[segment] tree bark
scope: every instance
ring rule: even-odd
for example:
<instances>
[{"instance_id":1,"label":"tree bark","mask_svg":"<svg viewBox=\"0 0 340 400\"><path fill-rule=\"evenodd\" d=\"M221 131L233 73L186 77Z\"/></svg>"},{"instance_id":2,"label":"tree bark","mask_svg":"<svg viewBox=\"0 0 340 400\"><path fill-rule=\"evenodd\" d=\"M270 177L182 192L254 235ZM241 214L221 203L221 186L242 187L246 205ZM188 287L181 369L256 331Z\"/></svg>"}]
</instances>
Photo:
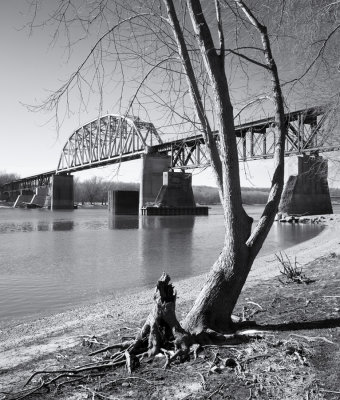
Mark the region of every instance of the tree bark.
<instances>
[{"instance_id":1,"label":"tree bark","mask_svg":"<svg viewBox=\"0 0 340 400\"><path fill-rule=\"evenodd\" d=\"M218 258L211 269L207 279L191 310L190 310L182 324L187 331L193 334L198 335L209 329L222 333L230 333L233 329L233 325L231 317L232 313L244 284L250 271L251 265L249 261L249 248L241 240L237 250L231 251L228 246L224 246Z\"/></svg>"}]
</instances>

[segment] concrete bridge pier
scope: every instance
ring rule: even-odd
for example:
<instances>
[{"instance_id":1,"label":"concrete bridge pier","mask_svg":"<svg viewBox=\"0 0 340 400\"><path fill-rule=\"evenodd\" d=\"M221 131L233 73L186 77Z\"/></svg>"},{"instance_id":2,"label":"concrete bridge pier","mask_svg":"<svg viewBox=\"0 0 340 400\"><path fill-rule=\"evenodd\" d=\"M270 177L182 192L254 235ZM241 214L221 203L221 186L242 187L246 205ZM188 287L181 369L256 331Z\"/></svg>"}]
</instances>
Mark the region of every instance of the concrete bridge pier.
<instances>
[{"instance_id":1,"label":"concrete bridge pier","mask_svg":"<svg viewBox=\"0 0 340 400\"><path fill-rule=\"evenodd\" d=\"M53 175L51 178L50 190L51 204L51 210L68 209L74 209L74 196L73 179L73 175L59 175Z\"/></svg>"},{"instance_id":2,"label":"concrete bridge pier","mask_svg":"<svg viewBox=\"0 0 340 400\"><path fill-rule=\"evenodd\" d=\"M163 183L163 172L167 172L170 167L171 157L158 154L144 154L142 158L142 174L140 182L139 207L140 213L142 208L148 205L153 205L159 192L162 187Z\"/></svg>"},{"instance_id":3,"label":"concrete bridge pier","mask_svg":"<svg viewBox=\"0 0 340 400\"><path fill-rule=\"evenodd\" d=\"M35 192L31 201L31 203L39 207L46 208L50 208L51 206L51 197L49 193L49 187L47 186L40 186L35 189Z\"/></svg>"},{"instance_id":4,"label":"concrete bridge pier","mask_svg":"<svg viewBox=\"0 0 340 400\"><path fill-rule=\"evenodd\" d=\"M23 206L23 203L30 203L34 195L34 194L33 190L29 189L21 189L20 192L21 193L17 196L13 206L15 208Z\"/></svg>"},{"instance_id":5,"label":"concrete bridge pier","mask_svg":"<svg viewBox=\"0 0 340 400\"><path fill-rule=\"evenodd\" d=\"M9 202L13 202L14 203L21 194L21 190L13 190L11 191L6 191L4 194L3 199Z\"/></svg>"},{"instance_id":6,"label":"concrete bridge pier","mask_svg":"<svg viewBox=\"0 0 340 400\"><path fill-rule=\"evenodd\" d=\"M327 178L328 176L328 161L319 155L301 155L297 156L292 156L287 160L286 164L289 177L285 185L279 208L279 212L291 215L306 215L329 214L333 213Z\"/></svg>"},{"instance_id":7,"label":"concrete bridge pier","mask_svg":"<svg viewBox=\"0 0 340 400\"><path fill-rule=\"evenodd\" d=\"M109 190L108 193L108 209L110 214L115 215L139 215L139 193L140 192L136 191Z\"/></svg>"},{"instance_id":8,"label":"concrete bridge pier","mask_svg":"<svg viewBox=\"0 0 340 400\"><path fill-rule=\"evenodd\" d=\"M163 172L163 185L160 190L155 201L155 205L162 207L181 208L183 207L192 208L196 207L196 205L192 188L192 176L190 173L178 172Z\"/></svg>"}]
</instances>

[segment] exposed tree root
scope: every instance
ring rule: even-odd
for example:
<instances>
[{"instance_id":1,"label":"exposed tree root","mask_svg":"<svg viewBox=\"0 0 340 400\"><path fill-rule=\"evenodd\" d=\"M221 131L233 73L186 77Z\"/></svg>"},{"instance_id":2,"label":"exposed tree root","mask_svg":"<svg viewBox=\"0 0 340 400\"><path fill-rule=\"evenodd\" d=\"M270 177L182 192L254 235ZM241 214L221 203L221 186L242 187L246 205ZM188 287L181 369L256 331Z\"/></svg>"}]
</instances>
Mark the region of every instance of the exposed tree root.
<instances>
[{"instance_id":1,"label":"exposed tree root","mask_svg":"<svg viewBox=\"0 0 340 400\"><path fill-rule=\"evenodd\" d=\"M189 360L192 353L196 359L199 350L207 345L230 346L246 342L250 339L246 331L237 332L233 334L223 334L207 329L198 334L194 335L184 330L177 319L175 311L176 301L176 293L168 275L163 273L158 282L155 290L153 307L139 333L135 339L113 344L91 352L90 356L106 353L100 361L73 368L68 368L56 370L42 370L34 372L27 381L22 390L16 393L6 394L4 400L21 400L43 392L50 391L52 386L57 389L66 384L93 378L106 373L113 368L125 365L130 375L140 364L141 360L155 356L161 352L166 358L164 368L168 368L176 360L183 362ZM96 337L90 337L84 344L91 348L94 344L101 344ZM39 380L33 385L32 381L39 376ZM109 352L114 349L118 349L113 355ZM254 337L254 332L249 336ZM259 333L255 330L255 336Z\"/></svg>"}]
</instances>

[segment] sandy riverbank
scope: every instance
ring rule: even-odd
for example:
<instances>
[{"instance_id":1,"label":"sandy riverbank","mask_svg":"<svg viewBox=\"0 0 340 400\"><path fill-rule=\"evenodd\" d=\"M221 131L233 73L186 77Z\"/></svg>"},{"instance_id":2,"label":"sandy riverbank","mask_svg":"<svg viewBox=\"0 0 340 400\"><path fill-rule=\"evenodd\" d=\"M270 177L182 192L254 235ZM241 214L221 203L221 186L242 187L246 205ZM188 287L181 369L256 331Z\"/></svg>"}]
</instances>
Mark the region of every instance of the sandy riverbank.
<instances>
[{"instance_id":1,"label":"sandy riverbank","mask_svg":"<svg viewBox=\"0 0 340 400\"><path fill-rule=\"evenodd\" d=\"M58 357L60 351L73 348L80 345L84 336L89 335L101 336L106 335L110 342L117 342L117 337L110 337L112 331L134 334L137 326L145 317L152 303L153 290L144 290L114 298L108 299L102 302L85 306L66 312L53 315L28 322L18 323L0 329L0 387L8 388L16 382L27 377L31 371L49 365L50 369L59 364ZM324 221L326 228L319 236L288 249L285 253L290 257L297 257L298 262L302 265L307 264L317 258L333 253L340 254L340 215L331 215ZM197 295L205 279L205 274L176 282L174 282L178 293L178 309L179 317L186 312ZM279 274L279 266L274 254L256 259L245 288L254 286Z\"/></svg>"}]
</instances>

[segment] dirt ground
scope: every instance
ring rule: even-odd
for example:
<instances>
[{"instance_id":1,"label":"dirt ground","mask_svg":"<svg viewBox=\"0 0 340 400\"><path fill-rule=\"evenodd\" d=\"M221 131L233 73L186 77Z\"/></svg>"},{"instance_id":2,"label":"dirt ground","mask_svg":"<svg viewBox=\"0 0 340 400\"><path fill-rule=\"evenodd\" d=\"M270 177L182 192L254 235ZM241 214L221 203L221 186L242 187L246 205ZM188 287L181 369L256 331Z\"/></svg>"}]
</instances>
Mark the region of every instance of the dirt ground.
<instances>
[{"instance_id":1,"label":"dirt ground","mask_svg":"<svg viewBox=\"0 0 340 400\"><path fill-rule=\"evenodd\" d=\"M53 399L57 400L104 399L114 400L123 399L230 399L240 400L261 399L299 399L303 400L322 399L340 399L340 256L336 253L330 253L304 266L304 274L314 282L308 284L286 283L283 276L270 279L244 290L234 311L244 320L243 331L253 336L249 341L231 344L222 347L207 346L188 362L172 364L169 369L163 369L165 358L143 359L140 367L131 374L122 366L103 371L97 370L90 377L84 373L81 378L73 376L61 378L56 385L50 385L50 392L44 388L24 397L29 391L57 375L44 373L36 376L26 388L28 392L21 392L23 385L34 369L66 371L77 366L107 360L108 352L89 357L88 353L108 344L116 343L135 335L145 315L140 315L141 319L137 324L120 322L110 333L95 338L101 344L94 344L90 347L91 338L84 338L77 346L65 349L61 346L48 358L37 359L33 369L31 363L0 393L0 399ZM179 317L185 314L191 304L183 301L178 310ZM8 372L4 368L0 373L0 380Z\"/></svg>"}]
</instances>

